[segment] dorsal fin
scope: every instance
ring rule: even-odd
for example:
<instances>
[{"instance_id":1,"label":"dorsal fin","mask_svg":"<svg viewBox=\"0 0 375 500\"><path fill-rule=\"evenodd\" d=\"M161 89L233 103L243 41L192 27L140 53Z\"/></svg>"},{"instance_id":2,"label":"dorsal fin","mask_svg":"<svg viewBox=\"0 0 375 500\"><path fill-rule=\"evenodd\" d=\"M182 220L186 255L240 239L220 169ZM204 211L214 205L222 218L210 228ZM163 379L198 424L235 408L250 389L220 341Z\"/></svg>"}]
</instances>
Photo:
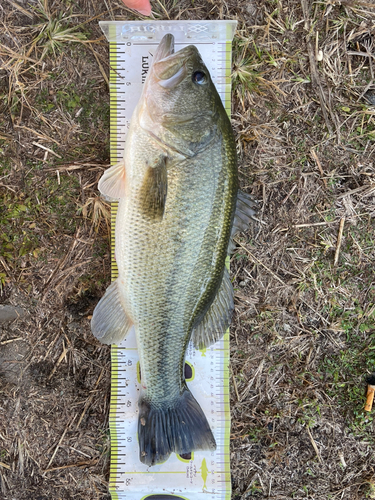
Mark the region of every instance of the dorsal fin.
<instances>
[{"instance_id":1,"label":"dorsal fin","mask_svg":"<svg viewBox=\"0 0 375 500\"><path fill-rule=\"evenodd\" d=\"M213 302L200 323L194 329L192 335L192 342L198 350L211 345L221 338L229 326L234 308L234 293L228 270L225 268L221 285Z\"/></svg>"},{"instance_id":2,"label":"dorsal fin","mask_svg":"<svg viewBox=\"0 0 375 500\"><path fill-rule=\"evenodd\" d=\"M228 248L228 255L232 254L235 248L235 243L234 245L233 239L238 232L245 231L249 227L252 222L258 222L255 218L257 211L257 204L253 197L245 193L238 189L236 209L234 220Z\"/></svg>"}]
</instances>

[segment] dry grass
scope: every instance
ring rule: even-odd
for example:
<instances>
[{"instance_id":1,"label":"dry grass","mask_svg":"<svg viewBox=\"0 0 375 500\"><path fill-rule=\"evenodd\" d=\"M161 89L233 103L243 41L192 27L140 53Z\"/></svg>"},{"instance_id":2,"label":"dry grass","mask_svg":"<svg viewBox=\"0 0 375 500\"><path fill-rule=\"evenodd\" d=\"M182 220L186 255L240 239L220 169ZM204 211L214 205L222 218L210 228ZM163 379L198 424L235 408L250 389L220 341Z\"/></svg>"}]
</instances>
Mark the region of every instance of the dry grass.
<instances>
[{"instance_id":1,"label":"dry grass","mask_svg":"<svg viewBox=\"0 0 375 500\"><path fill-rule=\"evenodd\" d=\"M374 417L364 414L365 378L374 369L375 309L374 259L375 217L375 109L370 100L375 91L375 8L370 1L313 2L307 0L263 1L156 1L152 3L155 19L239 19L233 59L233 122L239 154L241 188L256 195L261 204L259 230L241 236L231 265L236 291L236 313L231 332L232 413L232 462L233 498L312 499L356 499L375 498ZM29 313L13 323L0 326L0 495L4 500L58 498L106 499L109 463L108 407L110 379L109 349L98 344L89 331L90 313L109 281L108 209L97 196L96 182L109 162L108 47L98 28L97 20L135 18L119 1L5 0L0 6L0 192L3 202L0 206L0 302L22 305Z\"/></svg>"}]
</instances>

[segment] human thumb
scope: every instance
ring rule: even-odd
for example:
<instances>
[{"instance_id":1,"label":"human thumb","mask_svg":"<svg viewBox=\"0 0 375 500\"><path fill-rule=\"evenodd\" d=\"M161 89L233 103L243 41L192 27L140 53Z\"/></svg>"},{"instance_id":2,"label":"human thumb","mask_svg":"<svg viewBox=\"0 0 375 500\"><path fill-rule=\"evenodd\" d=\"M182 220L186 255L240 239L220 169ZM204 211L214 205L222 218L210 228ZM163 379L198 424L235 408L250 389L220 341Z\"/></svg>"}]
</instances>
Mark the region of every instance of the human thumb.
<instances>
[{"instance_id":1,"label":"human thumb","mask_svg":"<svg viewBox=\"0 0 375 500\"><path fill-rule=\"evenodd\" d=\"M146 16L149 16L151 13L151 6L149 0L123 0L124 4L128 7L137 11Z\"/></svg>"}]
</instances>

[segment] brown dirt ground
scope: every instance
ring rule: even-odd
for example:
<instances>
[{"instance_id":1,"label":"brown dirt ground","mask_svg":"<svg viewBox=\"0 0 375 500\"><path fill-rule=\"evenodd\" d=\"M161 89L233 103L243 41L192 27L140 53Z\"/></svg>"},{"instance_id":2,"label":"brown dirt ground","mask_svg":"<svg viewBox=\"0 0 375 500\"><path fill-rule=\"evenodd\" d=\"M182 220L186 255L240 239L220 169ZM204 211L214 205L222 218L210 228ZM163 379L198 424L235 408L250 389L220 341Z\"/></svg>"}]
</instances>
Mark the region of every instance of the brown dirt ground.
<instances>
[{"instance_id":1,"label":"brown dirt ground","mask_svg":"<svg viewBox=\"0 0 375 500\"><path fill-rule=\"evenodd\" d=\"M375 8L372 1L247 0L154 1L154 19L237 19L240 23L234 44L232 120L239 153L241 189L255 195L260 204L258 228L240 236L231 267L236 291L236 313L231 329L231 401L232 415L231 460L234 499L375 499L374 424L372 414L363 414L367 375L375 370L375 281L374 277L375 153L375 107L369 100L375 93ZM111 279L107 206L97 197L96 182L109 163L108 47L96 23L102 19L137 19L119 0L85 0L4 0L0 6L0 246L0 303L23 306L27 314L14 322L0 325L0 498L5 500L80 499L108 499L109 449L108 419L110 380L110 350L94 340L89 327L90 314Z\"/></svg>"}]
</instances>

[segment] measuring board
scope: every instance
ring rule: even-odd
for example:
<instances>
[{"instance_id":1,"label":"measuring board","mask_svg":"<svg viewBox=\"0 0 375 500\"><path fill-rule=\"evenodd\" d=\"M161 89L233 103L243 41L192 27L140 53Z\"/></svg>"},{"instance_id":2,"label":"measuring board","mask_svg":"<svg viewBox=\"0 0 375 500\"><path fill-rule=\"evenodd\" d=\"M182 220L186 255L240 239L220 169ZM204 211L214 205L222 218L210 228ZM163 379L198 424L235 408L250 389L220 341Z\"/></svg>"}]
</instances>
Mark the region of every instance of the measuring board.
<instances>
[{"instance_id":1,"label":"measuring board","mask_svg":"<svg viewBox=\"0 0 375 500\"><path fill-rule=\"evenodd\" d=\"M181 457L174 454L164 463L149 467L140 462L137 437L138 415L138 398L140 389L139 362L135 333L133 327L122 343L111 350L112 364L110 417L109 422L111 437L111 466L109 488L113 500L165 500L169 499L196 500L231 500L229 439L230 435L229 381L229 333L208 349L196 350L190 342L186 353L185 376L190 390L204 411L218 445L216 451L196 451L189 456ZM123 157L126 136L132 114L138 101L156 48L166 33L172 33L175 38L175 51L191 44L196 45L211 75L228 115L230 115L231 97L231 65L232 41L237 21L135 21L131 22L99 22L110 46L111 163L116 165ZM118 274L114 256L114 233L117 205L112 203L112 280L116 279Z\"/></svg>"}]
</instances>

